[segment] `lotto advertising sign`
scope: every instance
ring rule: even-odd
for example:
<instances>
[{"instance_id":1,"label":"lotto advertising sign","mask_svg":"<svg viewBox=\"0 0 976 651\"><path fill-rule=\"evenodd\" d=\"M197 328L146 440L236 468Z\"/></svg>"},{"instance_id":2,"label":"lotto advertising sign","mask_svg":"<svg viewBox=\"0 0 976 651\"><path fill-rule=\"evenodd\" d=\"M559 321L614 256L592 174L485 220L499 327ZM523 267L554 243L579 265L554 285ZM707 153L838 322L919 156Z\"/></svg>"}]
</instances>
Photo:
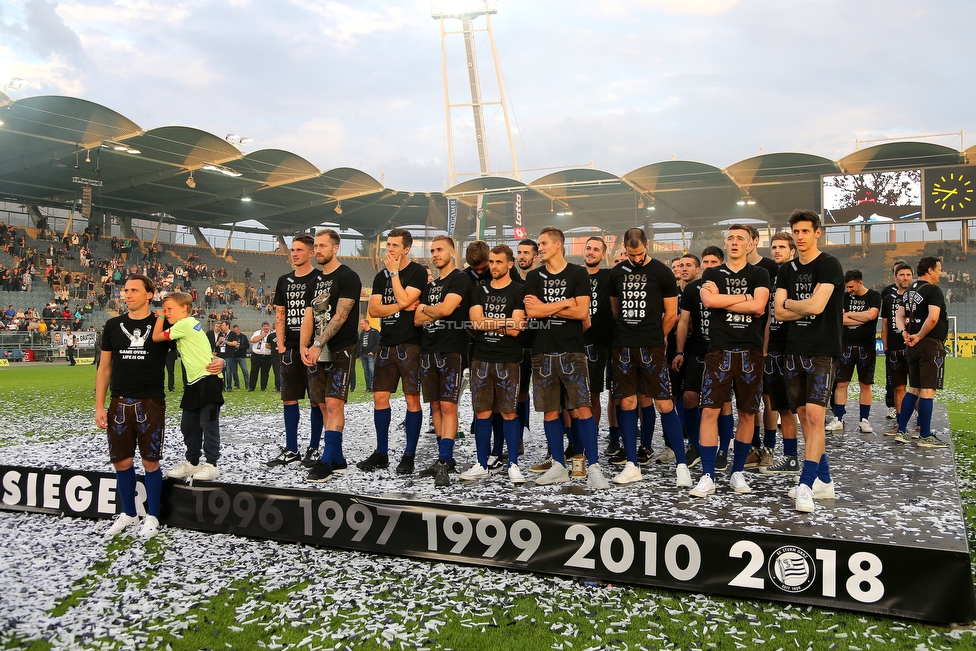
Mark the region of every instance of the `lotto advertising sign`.
<instances>
[{"instance_id":1,"label":"lotto advertising sign","mask_svg":"<svg viewBox=\"0 0 976 651\"><path fill-rule=\"evenodd\" d=\"M935 549L660 524L375 498L347 494L214 483L191 486L165 481L161 523L175 527L404 556L508 568L613 583L641 584L680 590L876 613L942 623L971 622L976 611L969 558L966 554ZM0 504L1 508L88 517L110 517L118 511L113 474L0 467Z\"/></svg>"}]
</instances>

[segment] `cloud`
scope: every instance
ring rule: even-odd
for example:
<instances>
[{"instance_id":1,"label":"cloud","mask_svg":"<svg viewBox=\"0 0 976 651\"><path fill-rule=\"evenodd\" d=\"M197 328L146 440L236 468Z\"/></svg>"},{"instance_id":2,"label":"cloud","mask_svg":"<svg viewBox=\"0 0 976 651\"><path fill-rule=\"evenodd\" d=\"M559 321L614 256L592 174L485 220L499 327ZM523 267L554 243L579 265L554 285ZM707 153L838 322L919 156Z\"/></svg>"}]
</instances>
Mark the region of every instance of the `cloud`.
<instances>
[{"instance_id":1,"label":"cloud","mask_svg":"<svg viewBox=\"0 0 976 651\"><path fill-rule=\"evenodd\" d=\"M55 3L44 0L27 0L22 7L21 23L0 23L0 35L26 50L42 60L59 60L67 62L76 67L83 67L85 63L85 52L78 34L70 28L59 14Z\"/></svg>"}]
</instances>

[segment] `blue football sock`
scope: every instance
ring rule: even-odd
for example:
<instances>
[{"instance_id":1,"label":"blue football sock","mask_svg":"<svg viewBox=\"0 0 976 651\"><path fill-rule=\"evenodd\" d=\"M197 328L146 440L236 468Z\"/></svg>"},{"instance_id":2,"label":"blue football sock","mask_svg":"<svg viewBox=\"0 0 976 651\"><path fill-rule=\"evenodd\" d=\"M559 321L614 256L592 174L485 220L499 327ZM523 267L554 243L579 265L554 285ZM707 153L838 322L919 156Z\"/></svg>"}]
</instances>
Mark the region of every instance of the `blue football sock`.
<instances>
[{"instance_id":1,"label":"blue football sock","mask_svg":"<svg viewBox=\"0 0 976 651\"><path fill-rule=\"evenodd\" d=\"M492 437L491 454L500 457L503 451L504 435L504 419L500 413L493 413L491 419Z\"/></svg>"},{"instance_id":2,"label":"blue football sock","mask_svg":"<svg viewBox=\"0 0 976 651\"><path fill-rule=\"evenodd\" d=\"M720 414L718 418L719 444L718 450L726 454L728 453L730 443L734 436L734 418L732 414L725 415Z\"/></svg>"},{"instance_id":3,"label":"blue football sock","mask_svg":"<svg viewBox=\"0 0 976 651\"><path fill-rule=\"evenodd\" d=\"M733 446L733 455L732 472L738 472L744 470L745 463L747 458L751 452L753 447L752 443L741 442L735 439Z\"/></svg>"},{"instance_id":4,"label":"blue football sock","mask_svg":"<svg viewBox=\"0 0 976 651\"><path fill-rule=\"evenodd\" d=\"M583 451L584 449L588 467L599 462L598 439L597 426L594 418L591 416L584 419L578 419L578 426L577 428Z\"/></svg>"},{"instance_id":5,"label":"blue football sock","mask_svg":"<svg viewBox=\"0 0 976 651\"><path fill-rule=\"evenodd\" d=\"M797 439L795 438L790 439L784 438L783 442L784 456L798 456L798 448Z\"/></svg>"},{"instance_id":6,"label":"blue football sock","mask_svg":"<svg viewBox=\"0 0 976 651\"><path fill-rule=\"evenodd\" d=\"M833 412L838 420L842 420L846 414L846 405L843 404L833 403Z\"/></svg>"},{"instance_id":7,"label":"blue football sock","mask_svg":"<svg viewBox=\"0 0 976 651\"><path fill-rule=\"evenodd\" d=\"M134 466L124 471L116 471L117 484L116 491L123 513L133 517L137 515L136 506L136 474Z\"/></svg>"},{"instance_id":8,"label":"blue football sock","mask_svg":"<svg viewBox=\"0 0 976 651\"><path fill-rule=\"evenodd\" d=\"M662 428L665 439L675 455L675 463L679 465L686 462L684 442L682 434L681 425L676 410L672 409L671 411L665 413L661 413L661 420Z\"/></svg>"},{"instance_id":9,"label":"blue football sock","mask_svg":"<svg viewBox=\"0 0 976 651\"><path fill-rule=\"evenodd\" d=\"M144 479L144 483L147 495L147 503L146 508L147 514L158 518L160 509L163 475L161 468L157 468L154 472L146 472Z\"/></svg>"},{"instance_id":10,"label":"blue football sock","mask_svg":"<svg viewBox=\"0 0 976 651\"><path fill-rule=\"evenodd\" d=\"M871 405L859 405L860 419L868 419L870 415Z\"/></svg>"},{"instance_id":11,"label":"blue football sock","mask_svg":"<svg viewBox=\"0 0 976 651\"><path fill-rule=\"evenodd\" d=\"M309 447L317 449L319 448L324 427L324 417L320 406L316 405L310 409L310 442Z\"/></svg>"},{"instance_id":12,"label":"blue football sock","mask_svg":"<svg viewBox=\"0 0 976 651\"><path fill-rule=\"evenodd\" d=\"M813 481L818 477L819 463L816 461L804 460L799 483L805 484L812 489Z\"/></svg>"},{"instance_id":13,"label":"blue football sock","mask_svg":"<svg viewBox=\"0 0 976 651\"><path fill-rule=\"evenodd\" d=\"M916 407L916 404L918 399L916 395L911 393L906 393L903 398L901 405L901 410L898 416L898 431L907 432L908 423Z\"/></svg>"},{"instance_id":14,"label":"blue football sock","mask_svg":"<svg viewBox=\"0 0 976 651\"><path fill-rule=\"evenodd\" d=\"M391 410L389 407L384 409L374 409L374 426L376 431L377 441L376 451L384 455L388 454L389 436L389 429L391 421Z\"/></svg>"},{"instance_id":15,"label":"blue football sock","mask_svg":"<svg viewBox=\"0 0 976 651\"><path fill-rule=\"evenodd\" d=\"M475 423L475 432L476 454L478 463L483 467L487 467L492 435L492 418L476 418Z\"/></svg>"},{"instance_id":16,"label":"blue football sock","mask_svg":"<svg viewBox=\"0 0 976 651\"><path fill-rule=\"evenodd\" d=\"M441 437L438 443L439 451L438 458L440 461L449 462L453 457L453 453L455 440L453 438Z\"/></svg>"},{"instance_id":17,"label":"blue football sock","mask_svg":"<svg viewBox=\"0 0 976 651\"><path fill-rule=\"evenodd\" d=\"M551 454L554 461L563 465L565 464L564 453L565 452L563 426L561 420L557 419L544 421L544 430L548 446Z\"/></svg>"},{"instance_id":18,"label":"blue football sock","mask_svg":"<svg viewBox=\"0 0 976 651\"><path fill-rule=\"evenodd\" d=\"M826 453L824 453L821 458L818 467L817 475L821 482L826 483L830 483L831 481L829 469L829 465Z\"/></svg>"},{"instance_id":19,"label":"blue football sock","mask_svg":"<svg viewBox=\"0 0 976 651\"><path fill-rule=\"evenodd\" d=\"M649 406L641 408L641 424L640 433L641 445L649 450L652 448L653 434L657 415L653 404Z\"/></svg>"},{"instance_id":20,"label":"blue football sock","mask_svg":"<svg viewBox=\"0 0 976 651\"><path fill-rule=\"evenodd\" d=\"M618 416L618 425L620 429L621 441L628 461L632 462L635 466L638 465L637 456L637 441L638 435L637 412L636 408L629 410L621 410Z\"/></svg>"},{"instance_id":21,"label":"blue football sock","mask_svg":"<svg viewBox=\"0 0 976 651\"><path fill-rule=\"evenodd\" d=\"M325 442L322 454L320 460L328 464L332 467L333 463L337 460L337 454L341 454L342 433L334 430L326 430L324 438Z\"/></svg>"},{"instance_id":22,"label":"blue football sock","mask_svg":"<svg viewBox=\"0 0 976 651\"><path fill-rule=\"evenodd\" d=\"M298 452L298 429L300 421L300 409L298 404L289 404L284 406L284 420L286 439L286 448L293 452Z\"/></svg>"},{"instance_id":23,"label":"blue football sock","mask_svg":"<svg viewBox=\"0 0 976 651\"><path fill-rule=\"evenodd\" d=\"M770 449L775 449L776 443L777 434L777 430L775 429L764 429L763 446Z\"/></svg>"},{"instance_id":24,"label":"blue football sock","mask_svg":"<svg viewBox=\"0 0 976 651\"><path fill-rule=\"evenodd\" d=\"M931 422L934 404L933 398L918 398L917 403L918 419L917 419L920 429L920 436L924 438L931 436Z\"/></svg>"},{"instance_id":25,"label":"blue football sock","mask_svg":"<svg viewBox=\"0 0 976 651\"><path fill-rule=\"evenodd\" d=\"M709 475L714 481L715 475L715 467L718 448L717 446L710 446L700 445L700 456L703 475Z\"/></svg>"},{"instance_id":26,"label":"blue football sock","mask_svg":"<svg viewBox=\"0 0 976 651\"><path fill-rule=\"evenodd\" d=\"M754 425L753 438L751 444L752 447L759 448L763 445L762 437L760 431L760 427L759 423ZM757 412L756 417L758 421L759 415Z\"/></svg>"},{"instance_id":27,"label":"blue football sock","mask_svg":"<svg viewBox=\"0 0 976 651\"><path fill-rule=\"evenodd\" d=\"M521 428L517 418L513 419L504 420L503 427L505 440L509 453L509 464L517 464L521 432Z\"/></svg>"},{"instance_id":28,"label":"blue football sock","mask_svg":"<svg viewBox=\"0 0 976 651\"><path fill-rule=\"evenodd\" d=\"M701 412L700 408L685 408L685 419L688 436L688 441L690 446L697 449L700 447L700 434Z\"/></svg>"},{"instance_id":29,"label":"blue football sock","mask_svg":"<svg viewBox=\"0 0 976 651\"><path fill-rule=\"evenodd\" d=\"M422 411L407 411L405 418L405 436L406 440L404 453L407 454L415 455L417 447L419 442L423 419Z\"/></svg>"}]
</instances>

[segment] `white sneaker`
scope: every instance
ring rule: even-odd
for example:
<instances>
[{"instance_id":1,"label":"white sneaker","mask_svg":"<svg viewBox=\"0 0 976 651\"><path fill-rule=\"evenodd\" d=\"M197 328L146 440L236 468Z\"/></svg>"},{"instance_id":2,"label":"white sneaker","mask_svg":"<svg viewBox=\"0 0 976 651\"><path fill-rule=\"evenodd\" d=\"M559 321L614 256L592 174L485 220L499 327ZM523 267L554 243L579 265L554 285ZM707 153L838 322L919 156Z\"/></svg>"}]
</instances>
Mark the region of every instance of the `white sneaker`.
<instances>
[{"instance_id":1,"label":"white sneaker","mask_svg":"<svg viewBox=\"0 0 976 651\"><path fill-rule=\"evenodd\" d=\"M873 433L873 428L869 422L867 418L862 418L859 423L859 428L862 433Z\"/></svg>"},{"instance_id":2,"label":"white sneaker","mask_svg":"<svg viewBox=\"0 0 976 651\"><path fill-rule=\"evenodd\" d=\"M569 472L565 466L553 460L552 467L539 477L537 478L535 484L543 486L558 483L568 482L570 479Z\"/></svg>"},{"instance_id":3,"label":"white sneaker","mask_svg":"<svg viewBox=\"0 0 976 651\"><path fill-rule=\"evenodd\" d=\"M105 537L111 537L120 533L132 524L138 521L138 516L130 516L124 513L117 515L113 524L109 529L105 531Z\"/></svg>"},{"instance_id":4,"label":"white sneaker","mask_svg":"<svg viewBox=\"0 0 976 651\"><path fill-rule=\"evenodd\" d=\"M655 459L655 463L665 463L669 464L674 462L676 459L674 451L670 447L665 447L659 456Z\"/></svg>"},{"instance_id":5,"label":"white sneaker","mask_svg":"<svg viewBox=\"0 0 976 651\"><path fill-rule=\"evenodd\" d=\"M689 493L691 496L703 498L707 497L707 496L715 493L715 485L711 475L706 474L701 477L698 483Z\"/></svg>"},{"instance_id":6,"label":"white sneaker","mask_svg":"<svg viewBox=\"0 0 976 651\"><path fill-rule=\"evenodd\" d=\"M597 463L590 465L587 469L587 485L591 488L599 490L608 490L611 486L603 474L601 466Z\"/></svg>"},{"instance_id":7,"label":"white sneaker","mask_svg":"<svg viewBox=\"0 0 976 651\"><path fill-rule=\"evenodd\" d=\"M812 490L813 499L835 499L834 485L832 481L828 483L823 482L818 478L814 479ZM788 495L791 499L796 497L796 488L794 488L789 491Z\"/></svg>"},{"instance_id":8,"label":"white sneaker","mask_svg":"<svg viewBox=\"0 0 976 651\"><path fill-rule=\"evenodd\" d=\"M815 510L815 506L812 488L804 484L799 484L793 492L795 496L795 510L806 513L813 513Z\"/></svg>"},{"instance_id":9,"label":"white sneaker","mask_svg":"<svg viewBox=\"0 0 976 651\"><path fill-rule=\"evenodd\" d=\"M745 477L744 471L733 472L730 479L730 485L734 492L739 493L748 493L752 491Z\"/></svg>"},{"instance_id":10,"label":"white sneaker","mask_svg":"<svg viewBox=\"0 0 976 651\"><path fill-rule=\"evenodd\" d=\"M197 471L192 476L193 480L204 481L212 481L218 478L220 473L218 468L210 463L204 463L197 467Z\"/></svg>"},{"instance_id":11,"label":"white sneaker","mask_svg":"<svg viewBox=\"0 0 976 651\"><path fill-rule=\"evenodd\" d=\"M897 409L894 407L889 407L886 414L886 418L890 420L893 420L897 418Z\"/></svg>"},{"instance_id":12,"label":"white sneaker","mask_svg":"<svg viewBox=\"0 0 976 651\"><path fill-rule=\"evenodd\" d=\"M843 420L835 417L831 420L827 420L824 427L825 431L840 431L844 429L844 425Z\"/></svg>"},{"instance_id":13,"label":"white sneaker","mask_svg":"<svg viewBox=\"0 0 976 651\"><path fill-rule=\"evenodd\" d=\"M479 464L481 463L476 463L465 471L460 474L460 479L464 481L472 481L484 479L489 476L489 472L487 468Z\"/></svg>"},{"instance_id":14,"label":"white sneaker","mask_svg":"<svg viewBox=\"0 0 976 651\"><path fill-rule=\"evenodd\" d=\"M139 536L145 540L147 540L155 536L159 530L159 521L155 516L147 515L144 520L139 532Z\"/></svg>"},{"instance_id":15,"label":"white sneaker","mask_svg":"<svg viewBox=\"0 0 976 651\"><path fill-rule=\"evenodd\" d=\"M640 468L631 462L628 461L623 468L613 479L613 483L620 485L624 485L642 481L642 476Z\"/></svg>"},{"instance_id":16,"label":"white sneaker","mask_svg":"<svg viewBox=\"0 0 976 651\"><path fill-rule=\"evenodd\" d=\"M167 472L166 475L168 478L179 479L184 479L188 477L191 477L198 471L199 467L187 461L183 461L175 467Z\"/></svg>"},{"instance_id":17,"label":"white sneaker","mask_svg":"<svg viewBox=\"0 0 976 651\"><path fill-rule=\"evenodd\" d=\"M688 466L685 464L678 464L676 467L676 487L689 488L693 486L693 484Z\"/></svg>"},{"instance_id":18,"label":"white sneaker","mask_svg":"<svg viewBox=\"0 0 976 651\"><path fill-rule=\"evenodd\" d=\"M526 480L518 466L515 464L511 464L508 469L508 474L509 478L512 482L516 484L520 484L525 483Z\"/></svg>"}]
</instances>

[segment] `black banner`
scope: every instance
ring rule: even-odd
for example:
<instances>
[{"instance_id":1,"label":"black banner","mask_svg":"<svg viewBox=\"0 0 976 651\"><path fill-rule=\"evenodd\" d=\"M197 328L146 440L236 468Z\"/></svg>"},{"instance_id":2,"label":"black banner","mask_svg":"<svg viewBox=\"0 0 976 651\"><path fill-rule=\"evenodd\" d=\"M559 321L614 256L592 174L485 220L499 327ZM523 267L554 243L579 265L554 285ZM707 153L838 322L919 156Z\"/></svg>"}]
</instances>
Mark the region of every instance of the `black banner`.
<instances>
[{"instance_id":1,"label":"black banner","mask_svg":"<svg viewBox=\"0 0 976 651\"><path fill-rule=\"evenodd\" d=\"M638 584L751 599L807 604L943 623L969 623L976 614L976 599L968 554L929 547L895 545L627 521L378 498L337 493L215 483L191 486L166 480L160 521L168 526L332 547L506 568L616 583ZM0 466L0 508L92 517L110 517L117 512L114 475L67 470L56 471Z\"/></svg>"}]
</instances>

